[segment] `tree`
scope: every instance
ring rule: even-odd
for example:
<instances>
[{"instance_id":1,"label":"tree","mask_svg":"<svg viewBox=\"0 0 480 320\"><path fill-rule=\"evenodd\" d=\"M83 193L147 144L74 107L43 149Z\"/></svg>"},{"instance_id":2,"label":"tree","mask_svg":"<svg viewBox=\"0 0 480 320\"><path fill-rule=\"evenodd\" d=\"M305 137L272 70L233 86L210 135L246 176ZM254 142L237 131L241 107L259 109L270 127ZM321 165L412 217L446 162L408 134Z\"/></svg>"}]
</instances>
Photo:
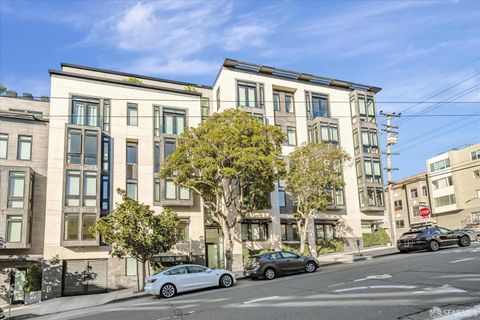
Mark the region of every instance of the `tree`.
<instances>
[{"instance_id":1,"label":"tree","mask_svg":"<svg viewBox=\"0 0 480 320\"><path fill-rule=\"evenodd\" d=\"M188 188L200 195L206 208L212 216L213 220L219 223L223 231L226 262L226 268L232 271L233 257L234 231L236 224L242 220L247 213L260 209L270 207L270 194L274 189L274 184L284 169L284 164L281 158L281 145L286 137L279 128L264 124L256 118L244 112L234 109L229 109L221 113L217 113L203 122L199 127L186 130L179 138L176 151L165 160L163 168L160 173L160 177L172 179L180 186Z\"/></svg>"},{"instance_id":2,"label":"tree","mask_svg":"<svg viewBox=\"0 0 480 320\"><path fill-rule=\"evenodd\" d=\"M0 85L0 95L2 95L6 92L7 88L1 84Z\"/></svg>"},{"instance_id":3,"label":"tree","mask_svg":"<svg viewBox=\"0 0 480 320\"><path fill-rule=\"evenodd\" d=\"M146 275L146 262L153 263L153 257L160 253L169 251L173 245L177 242L177 228L179 220L175 212L170 209L164 209L160 215L154 215L154 211L149 206L127 197L124 190L116 189L122 198L122 202L118 204L111 214L98 220L96 224L90 231L95 234L101 234L102 240L111 245L110 255L117 258L132 257L142 264L142 291L144 287L144 279ZM141 285L137 280L137 286Z\"/></svg>"},{"instance_id":4,"label":"tree","mask_svg":"<svg viewBox=\"0 0 480 320\"><path fill-rule=\"evenodd\" d=\"M6 90L5 92L5 96L13 97L17 97L18 95L16 91L12 90Z\"/></svg>"},{"instance_id":5,"label":"tree","mask_svg":"<svg viewBox=\"0 0 480 320\"><path fill-rule=\"evenodd\" d=\"M314 241L312 240L313 236L307 237L307 233L310 221L317 212L325 211L332 203L332 191L337 187L341 187L345 185L342 177L341 170L349 156L345 151L331 144L323 143L307 143L298 148L289 155L290 167L286 175L286 187L287 191L296 201L296 211L294 214L300 236L300 254L304 253L305 241L309 241L310 252L316 255L316 250Z\"/></svg>"},{"instance_id":6,"label":"tree","mask_svg":"<svg viewBox=\"0 0 480 320\"><path fill-rule=\"evenodd\" d=\"M33 100L34 98L32 94L27 92L23 92L25 93L22 93L22 97L24 98Z\"/></svg>"}]
</instances>

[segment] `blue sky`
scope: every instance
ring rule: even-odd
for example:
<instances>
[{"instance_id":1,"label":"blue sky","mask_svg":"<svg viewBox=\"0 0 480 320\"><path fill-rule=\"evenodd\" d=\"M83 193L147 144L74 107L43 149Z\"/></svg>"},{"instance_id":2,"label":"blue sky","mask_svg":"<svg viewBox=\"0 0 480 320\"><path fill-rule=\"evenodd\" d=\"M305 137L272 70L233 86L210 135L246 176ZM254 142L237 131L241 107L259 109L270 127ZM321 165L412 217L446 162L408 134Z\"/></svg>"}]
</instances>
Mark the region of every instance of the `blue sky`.
<instances>
[{"instance_id":1,"label":"blue sky","mask_svg":"<svg viewBox=\"0 0 480 320\"><path fill-rule=\"evenodd\" d=\"M480 1L359 1L166 1L17 1L1 0L0 8L0 83L20 93L29 92L37 96L49 94L48 68L58 69L60 61L206 84L212 83L225 57L340 79L375 85L384 88L377 96L378 110L403 112L404 116L422 112L428 115L480 114L480 103L449 103L442 105L391 102L422 101L450 85L455 87L433 97L429 101L480 102ZM425 159L452 148L480 141L480 117L429 116L400 119L399 150L401 154L393 159L394 166L401 168L394 177L404 177L425 170Z\"/></svg>"}]
</instances>

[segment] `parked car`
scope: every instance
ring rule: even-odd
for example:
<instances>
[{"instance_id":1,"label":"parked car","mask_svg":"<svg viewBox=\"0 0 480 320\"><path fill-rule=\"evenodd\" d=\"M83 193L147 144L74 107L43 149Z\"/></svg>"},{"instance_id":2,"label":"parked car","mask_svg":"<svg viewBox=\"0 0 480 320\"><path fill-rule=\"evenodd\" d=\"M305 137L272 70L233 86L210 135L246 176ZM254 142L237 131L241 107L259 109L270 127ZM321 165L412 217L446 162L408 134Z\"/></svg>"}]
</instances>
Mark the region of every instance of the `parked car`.
<instances>
[{"instance_id":1,"label":"parked car","mask_svg":"<svg viewBox=\"0 0 480 320\"><path fill-rule=\"evenodd\" d=\"M170 298L174 296L178 293L204 288L213 287L217 286L226 288L234 285L236 281L235 274L230 271L221 269L212 269L199 265L180 265L178 266L170 267L154 275L145 278L145 293L153 295L159 295L165 298Z\"/></svg>"},{"instance_id":2,"label":"parked car","mask_svg":"<svg viewBox=\"0 0 480 320\"><path fill-rule=\"evenodd\" d=\"M244 274L247 277L256 278L263 277L268 280L274 279L277 275L286 274L304 271L309 272L315 272L319 265L318 260L310 256L301 256L291 252L285 251L280 251L276 252L273 252L250 256L244 268L245 269Z\"/></svg>"},{"instance_id":3,"label":"parked car","mask_svg":"<svg viewBox=\"0 0 480 320\"><path fill-rule=\"evenodd\" d=\"M480 228L476 227L478 228L473 227L475 228L469 228L459 229L455 231L459 231L467 233L472 241L480 241Z\"/></svg>"},{"instance_id":4,"label":"parked car","mask_svg":"<svg viewBox=\"0 0 480 320\"><path fill-rule=\"evenodd\" d=\"M400 252L405 253L411 251L422 250L426 249L430 251L436 251L441 247L445 246L458 245L462 247L470 246L471 240L467 233L460 231L454 231L441 227L428 227L424 229L412 230L403 234L397 242L397 248Z\"/></svg>"}]
</instances>

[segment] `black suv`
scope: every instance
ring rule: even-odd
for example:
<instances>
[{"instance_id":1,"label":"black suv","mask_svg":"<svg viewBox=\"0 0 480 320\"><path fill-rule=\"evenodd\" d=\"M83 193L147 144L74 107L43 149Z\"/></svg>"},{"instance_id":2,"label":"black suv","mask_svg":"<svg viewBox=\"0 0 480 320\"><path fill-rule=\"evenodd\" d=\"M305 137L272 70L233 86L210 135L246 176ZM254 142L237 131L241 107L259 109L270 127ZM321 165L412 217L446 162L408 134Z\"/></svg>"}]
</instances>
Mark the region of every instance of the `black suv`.
<instances>
[{"instance_id":1,"label":"black suv","mask_svg":"<svg viewBox=\"0 0 480 320\"><path fill-rule=\"evenodd\" d=\"M319 265L318 260L310 256L301 256L291 252L285 251L280 251L276 252L272 252L249 257L249 258L245 266L244 276L255 278L263 277L268 280L274 279L277 275L305 271L310 273L315 272Z\"/></svg>"},{"instance_id":2,"label":"black suv","mask_svg":"<svg viewBox=\"0 0 480 320\"><path fill-rule=\"evenodd\" d=\"M462 247L470 246L471 240L466 232L457 231L453 231L446 228L438 227L429 227L421 230L411 230L403 234L397 242L397 247L400 252L405 253L410 251L421 250L437 251L441 247L445 246L458 245Z\"/></svg>"}]
</instances>

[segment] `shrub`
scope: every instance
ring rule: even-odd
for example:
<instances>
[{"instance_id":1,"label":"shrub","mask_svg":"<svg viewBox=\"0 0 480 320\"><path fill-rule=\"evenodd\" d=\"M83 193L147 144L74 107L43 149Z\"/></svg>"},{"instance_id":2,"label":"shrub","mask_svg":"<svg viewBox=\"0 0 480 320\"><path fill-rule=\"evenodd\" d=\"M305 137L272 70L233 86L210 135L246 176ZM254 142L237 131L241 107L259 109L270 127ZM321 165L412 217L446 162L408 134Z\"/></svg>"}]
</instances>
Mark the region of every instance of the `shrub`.
<instances>
[{"instance_id":1,"label":"shrub","mask_svg":"<svg viewBox=\"0 0 480 320\"><path fill-rule=\"evenodd\" d=\"M387 233L384 229L378 229L378 230L372 233L363 233L362 238L363 236L363 241L364 247L368 247L387 244L391 241Z\"/></svg>"},{"instance_id":2,"label":"shrub","mask_svg":"<svg viewBox=\"0 0 480 320\"><path fill-rule=\"evenodd\" d=\"M24 287L24 291L30 292L37 291L41 290L42 280L42 271L39 265L37 264L32 264L26 271Z\"/></svg>"},{"instance_id":3,"label":"shrub","mask_svg":"<svg viewBox=\"0 0 480 320\"><path fill-rule=\"evenodd\" d=\"M344 250L344 243L342 239L334 239L328 240L325 239L321 240L317 240L316 246L317 254L319 255L338 252L343 252Z\"/></svg>"}]
</instances>

